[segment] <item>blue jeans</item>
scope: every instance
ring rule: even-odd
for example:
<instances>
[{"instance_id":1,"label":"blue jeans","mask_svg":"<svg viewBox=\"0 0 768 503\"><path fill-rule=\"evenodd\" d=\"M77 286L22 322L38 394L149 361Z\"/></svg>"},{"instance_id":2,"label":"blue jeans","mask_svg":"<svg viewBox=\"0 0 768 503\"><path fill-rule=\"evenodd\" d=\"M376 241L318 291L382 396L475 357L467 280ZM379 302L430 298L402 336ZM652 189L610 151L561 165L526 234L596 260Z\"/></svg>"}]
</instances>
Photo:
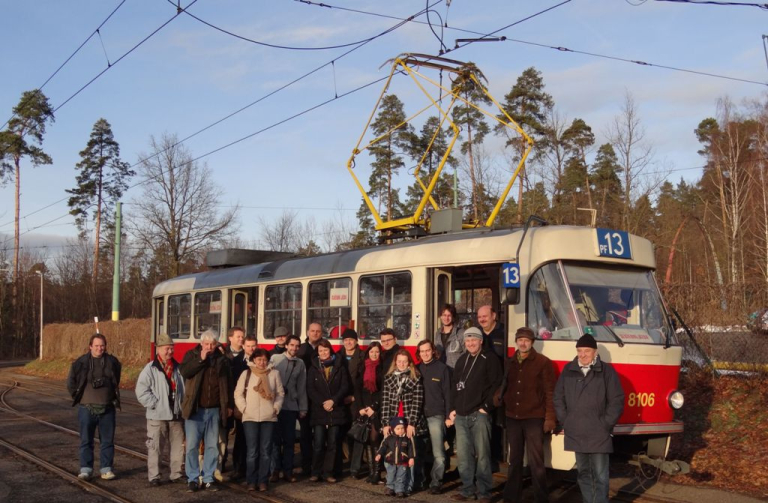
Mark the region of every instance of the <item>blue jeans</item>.
<instances>
[{"instance_id":1,"label":"blue jeans","mask_svg":"<svg viewBox=\"0 0 768 503\"><path fill-rule=\"evenodd\" d=\"M266 484L269 478L271 463L272 439L275 422L269 421L256 422L254 421L244 421L243 425L246 441L246 480L248 484Z\"/></svg>"},{"instance_id":2,"label":"blue jeans","mask_svg":"<svg viewBox=\"0 0 768 503\"><path fill-rule=\"evenodd\" d=\"M278 416L277 422L273 434L272 472L277 472L282 471L284 475L289 477L292 475L294 466L294 456L296 433L296 422L299 415L299 411L281 410Z\"/></svg>"},{"instance_id":3,"label":"blue jeans","mask_svg":"<svg viewBox=\"0 0 768 503\"><path fill-rule=\"evenodd\" d=\"M582 494L583 501L587 503L608 503L609 487L609 453L580 453L576 452L576 458L578 473L577 479L580 490Z\"/></svg>"},{"instance_id":4,"label":"blue jeans","mask_svg":"<svg viewBox=\"0 0 768 503\"><path fill-rule=\"evenodd\" d=\"M471 497L476 494L477 498L490 498L492 485L491 454L491 419L489 414L483 414L477 411L469 415L455 417L457 455L459 472L462 483L461 494L466 497Z\"/></svg>"},{"instance_id":5,"label":"blue jeans","mask_svg":"<svg viewBox=\"0 0 768 503\"><path fill-rule=\"evenodd\" d=\"M214 473L218 465L219 415L219 408L198 408L185 422L186 446L185 469L187 477L190 482L197 482L202 474L202 483L214 482ZM202 439L205 446L202 473L199 464L199 444Z\"/></svg>"},{"instance_id":6,"label":"blue jeans","mask_svg":"<svg viewBox=\"0 0 768 503\"><path fill-rule=\"evenodd\" d=\"M85 406L80 405L78 409L78 416L80 436L80 447L79 451L80 465L80 473L92 474L94 464L94 438L96 429L98 426L100 442L100 473L104 474L112 470L114 455L114 435L116 424L116 413L114 407L109 406L103 415L93 415Z\"/></svg>"},{"instance_id":7,"label":"blue jeans","mask_svg":"<svg viewBox=\"0 0 768 503\"><path fill-rule=\"evenodd\" d=\"M409 492L409 481L411 473L411 469L407 466L401 465L395 465L388 463L384 463L386 469L387 475L386 488L393 490L397 493L404 493Z\"/></svg>"},{"instance_id":8,"label":"blue jeans","mask_svg":"<svg viewBox=\"0 0 768 503\"><path fill-rule=\"evenodd\" d=\"M434 461L432 466L430 487L435 488L441 487L446 467L445 437L446 435L445 416L440 415L427 418L428 427L432 453Z\"/></svg>"}]
</instances>

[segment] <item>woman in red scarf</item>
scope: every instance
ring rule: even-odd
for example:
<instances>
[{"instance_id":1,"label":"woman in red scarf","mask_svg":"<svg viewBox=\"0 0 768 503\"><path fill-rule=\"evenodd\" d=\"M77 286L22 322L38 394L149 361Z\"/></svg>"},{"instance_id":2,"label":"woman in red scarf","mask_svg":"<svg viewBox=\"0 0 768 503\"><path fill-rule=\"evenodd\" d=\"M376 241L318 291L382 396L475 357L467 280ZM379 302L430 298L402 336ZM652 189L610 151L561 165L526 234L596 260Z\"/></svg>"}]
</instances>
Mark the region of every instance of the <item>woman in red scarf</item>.
<instances>
[{"instance_id":1,"label":"woman in red scarf","mask_svg":"<svg viewBox=\"0 0 768 503\"><path fill-rule=\"evenodd\" d=\"M352 454L352 461L350 469L352 475L356 476L359 470L362 459L363 450L367 450L369 469L370 473L367 482L373 484L383 483L380 476L381 468L380 464L375 461L375 454L380 442L380 414L381 396L383 381L383 372L381 356L381 344L373 341L366 350L362 375L358 382L354 383L355 399L354 404L359 404L359 416L369 416L371 423L370 436L366 444L355 442Z\"/></svg>"}]
</instances>

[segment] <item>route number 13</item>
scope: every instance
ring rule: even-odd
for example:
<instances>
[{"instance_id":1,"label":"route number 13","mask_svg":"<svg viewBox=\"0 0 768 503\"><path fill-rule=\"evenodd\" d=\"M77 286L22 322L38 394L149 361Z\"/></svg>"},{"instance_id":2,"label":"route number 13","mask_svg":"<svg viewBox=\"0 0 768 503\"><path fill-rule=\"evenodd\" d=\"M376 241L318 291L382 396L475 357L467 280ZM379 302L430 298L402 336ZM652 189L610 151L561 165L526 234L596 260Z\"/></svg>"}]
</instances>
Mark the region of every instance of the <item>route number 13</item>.
<instances>
[{"instance_id":1,"label":"route number 13","mask_svg":"<svg viewBox=\"0 0 768 503\"><path fill-rule=\"evenodd\" d=\"M502 270L502 274L503 286L506 288L520 288L520 273L519 264L515 263L504 263Z\"/></svg>"},{"instance_id":2,"label":"route number 13","mask_svg":"<svg viewBox=\"0 0 768 503\"><path fill-rule=\"evenodd\" d=\"M598 251L599 256L616 258L631 259L629 236L627 232L608 229L596 228Z\"/></svg>"}]
</instances>

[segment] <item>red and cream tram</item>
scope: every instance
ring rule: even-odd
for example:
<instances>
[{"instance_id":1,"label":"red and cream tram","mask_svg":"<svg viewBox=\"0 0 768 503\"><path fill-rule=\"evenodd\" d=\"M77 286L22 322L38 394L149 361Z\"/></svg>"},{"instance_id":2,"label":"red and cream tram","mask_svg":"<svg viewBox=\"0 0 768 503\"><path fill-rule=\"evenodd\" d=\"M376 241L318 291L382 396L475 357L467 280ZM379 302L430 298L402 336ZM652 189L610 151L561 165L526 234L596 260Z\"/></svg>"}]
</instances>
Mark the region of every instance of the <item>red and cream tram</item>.
<instances>
[{"instance_id":1,"label":"red and cream tram","mask_svg":"<svg viewBox=\"0 0 768 503\"><path fill-rule=\"evenodd\" d=\"M533 228L465 230L389 245L302 258L289 258L224 268L182 276L158 284L154 290L152 342L157 334L165 331L175 340L177 358L198 343L200 334L209 328L218 331L224 344L228 327L241 326L267 348L272 345L274 328L282 325L303 338L309 324L317 320L334 345L340 345L338 325L351 325L359 332L361 346L377 338L382 328L393 327L401 345L414 352L418 341L431 338L438 327L441 304L455 304L461 321L474 323L473 315L482 304L494 306L506 331L508 354L513 354L515 329L526 324L540 335L534 347L554 361L558 372L576 355L575 342L586 330L596 337L601 358L613 364L620 375L626 397L624 413L614 431L617 447L628 445L633 453L643 451L652 456L665 456L671 434L683 431L682 423L674 420L674 410L683 404L677 388L682 354L654 278L655 259L651 242L623 231L569 226L545 226ZM554 468L567 469L574 467L574 455L563 450L563 435L553 435L546 462Z\"/></svg>"}]
</instances>

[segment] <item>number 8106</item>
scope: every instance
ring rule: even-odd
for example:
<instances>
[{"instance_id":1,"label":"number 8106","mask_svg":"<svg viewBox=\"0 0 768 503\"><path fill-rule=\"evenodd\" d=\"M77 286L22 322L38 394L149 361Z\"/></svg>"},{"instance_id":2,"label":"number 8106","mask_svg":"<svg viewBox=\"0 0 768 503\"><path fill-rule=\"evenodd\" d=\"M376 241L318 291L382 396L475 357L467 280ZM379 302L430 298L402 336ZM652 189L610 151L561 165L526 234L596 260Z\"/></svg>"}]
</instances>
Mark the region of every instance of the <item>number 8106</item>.
<instances>
[{"instance_id":1,"label":"number 8106","mask_svg":"<svg viewBox=\"0 0 768 503\"><path fill-rule=\"evenodd\" d=\"M655 393L630 393L628 397L627 406L632 407L653 407L655 403Z\"/></svg>"}]
</instances>

